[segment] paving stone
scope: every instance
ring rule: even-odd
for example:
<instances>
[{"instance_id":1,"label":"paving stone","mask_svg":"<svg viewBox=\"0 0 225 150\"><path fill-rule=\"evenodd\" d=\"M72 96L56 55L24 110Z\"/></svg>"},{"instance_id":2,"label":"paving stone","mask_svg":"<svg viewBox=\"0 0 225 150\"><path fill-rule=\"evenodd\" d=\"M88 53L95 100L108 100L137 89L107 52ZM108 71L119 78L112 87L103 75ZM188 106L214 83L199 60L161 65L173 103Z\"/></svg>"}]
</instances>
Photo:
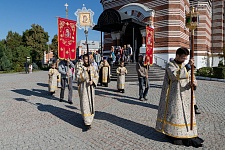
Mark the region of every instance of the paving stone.
<instances>
[{"instance_id":1,"label":"paving stone","mask_svg":"<svg viewBox=\"0 0 225 150\"><path fill-rule=\"evenodd\" d=\"M87 132L82 132L83 125L82 118L80 114L80 110L79 97L77 91L77 85L74 81L73 88L73 100L74 104L70 105L65 102L59 102L60 88L56 92L54 96L50 96L48 92L48 76L46 71L38 71L31 74L16 73L10 74L0 74L0 123L0 150L15 149L43 149L48 150L52 149L56 150L69 149L83 149L87 150L98 149L112 150L119 149L130 150L135 149L153 150L170 149L176 150L185 149L193 149L193 147L187 147L174 145L168 142L164 135L155 131L156 116L161 92L162 81L150 81L151 85L148 96L148 101L144 102L138 100L138 82L133 82L127 83L125 94L116 92L116 82L112 81L108 87L97 87L95 101L96 110L95 117L91 130ZM195 92L198 107L201 114L196 116L199 136L205 140L204 145L201 149L225 149L224 142L225 144L225 93L225 83L217 81L198 80L198 86ZM67 100L68 89L65 90L65 100Z\"/></svg>"}]
</instances>

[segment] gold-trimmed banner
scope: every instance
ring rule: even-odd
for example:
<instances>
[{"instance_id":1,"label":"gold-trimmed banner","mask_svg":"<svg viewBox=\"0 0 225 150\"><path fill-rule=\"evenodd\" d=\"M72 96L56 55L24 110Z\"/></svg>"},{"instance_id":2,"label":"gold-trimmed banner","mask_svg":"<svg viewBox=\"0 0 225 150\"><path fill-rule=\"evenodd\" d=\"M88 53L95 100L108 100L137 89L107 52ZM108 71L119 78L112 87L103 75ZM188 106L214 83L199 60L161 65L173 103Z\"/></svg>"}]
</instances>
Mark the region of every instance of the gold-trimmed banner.
<instances>
[{"instance_id":1,"label":"gold-trimmed banner","mask_svg":"<svg viewBox=\"0 0 225 150\"><path fill-rule=\"evenodd\" d=\"M146 26L146 50L145 65L150 64L148 65L152 65L153 63L153 55L154 51L153 53L154 43L154 29L148 26Z\"/></svg>"},{"instance_id":2,"label":"gold-trimmed banner","mask_svg":"<svg viewBox=\"0 0 225 150\"><path fill-rule=\"evenodd\" d=\"M68 59L75 60L76 58L76 21L71 20L63 18L58 18L58 57L61 59Z\"/></svg>"}]
</instances>

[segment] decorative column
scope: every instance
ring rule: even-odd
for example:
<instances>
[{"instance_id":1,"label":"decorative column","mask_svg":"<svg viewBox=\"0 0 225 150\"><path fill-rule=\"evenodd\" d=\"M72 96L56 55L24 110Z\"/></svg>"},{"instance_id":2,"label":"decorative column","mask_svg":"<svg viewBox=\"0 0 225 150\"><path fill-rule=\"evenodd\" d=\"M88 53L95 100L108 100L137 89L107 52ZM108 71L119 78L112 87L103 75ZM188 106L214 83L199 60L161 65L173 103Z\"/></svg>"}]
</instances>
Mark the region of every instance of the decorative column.
<instances>
[{"instance_id":1,"label":"decorative column","mask_svg":"<svg viewBox=\"0 0 225 150\"><path fill-rule=\"evenodd\" d=\"M155 12L156 11L152 10L149 18L149 26L152 28L154 28L154 18Z\"/></svg>"},{"instance_id":2,"label":"decorative column","mask_svg":"<svg viewBox=\"0 0 225 150\"><path fill-rule=\"evenodd\" d=\"M140 31L142 36L142 47L146 47L146 43L145 45L146 42L145 40L146 38L146 29L144 29Z\"/></svg>"}]
</instances>

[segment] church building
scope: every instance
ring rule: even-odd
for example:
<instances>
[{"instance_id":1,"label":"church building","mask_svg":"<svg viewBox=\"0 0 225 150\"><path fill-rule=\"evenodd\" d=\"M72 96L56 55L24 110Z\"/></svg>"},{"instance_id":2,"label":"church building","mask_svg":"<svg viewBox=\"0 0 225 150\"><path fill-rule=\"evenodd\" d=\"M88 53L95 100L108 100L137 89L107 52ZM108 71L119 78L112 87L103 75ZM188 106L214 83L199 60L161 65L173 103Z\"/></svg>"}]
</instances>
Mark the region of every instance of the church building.
<instances>
[{"instance_id":1,"label":"church building","mask_svg":"<svg viewBox=\"0 0 225 150\"><path fill-rule=\"evenodd\" d=\"M217 66L221 58L219 56L222 52L224 44L224 0L213 0L215 1L207 0L101 0L100 2L103 7L103 11L98 19L98 23L94 26L93 30L101 31L104 35L104 49L109 50L111 46L121 46L129 44L133 47L133 51L136 59L140 52L140 50L145 48L146 26L149 26L154 29L154 63L165 68L165 63L169 61L170 58L175 58L175 53L178 48L181 47L191 48L190 30L185 26L186 16L190 11L190 7L192 6L198 9L199 15L199 23L197 28L194 32L194 51L195 65L197 68L213 66Z\"/></svg>"}]
</instances>

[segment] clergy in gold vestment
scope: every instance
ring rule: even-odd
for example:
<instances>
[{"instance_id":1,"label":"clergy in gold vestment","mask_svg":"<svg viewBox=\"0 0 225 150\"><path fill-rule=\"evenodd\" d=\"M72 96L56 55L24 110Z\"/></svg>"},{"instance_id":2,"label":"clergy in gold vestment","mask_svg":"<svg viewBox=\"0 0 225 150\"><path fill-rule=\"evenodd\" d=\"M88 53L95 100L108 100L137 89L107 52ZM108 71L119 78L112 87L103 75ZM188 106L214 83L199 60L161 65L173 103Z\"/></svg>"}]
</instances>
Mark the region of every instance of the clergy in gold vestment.
<instances>
[{"instance_id":1,"label":"clergy in gold vestment","mask_svg":"<svg viewBox=\"0 0 225 150\"><path fill-rule=\"evenodd\" d=\"M105 58L100 64L99 67L99 75L100 81L99 81L101 85L106 85L104 86L108 87L108 83L110 82L110 69L111 69L109 64Z\"/></svg>"},{"instance_id":2,"label":"clergy in gold vestment","mask_svg":"<svg viewBox=\"0 0 225 150\"><path fill-rule=\"evenodd\" d=\"M78 86L78 90L79 94L80 102L81 113L84 120L84 123L88 131L89 128L90 129L92 121L93 121L94 117L94 106L95 90L94 90L98 82L98 74L95 68L94 67L89 65L88 62L88 55L84 55L83 59L84 63L83 65L78 68L77 77ZM89 70L90 72L90 77L89 74ZM90 78L91 75L91 80Z\"/></svg>"},{"instance_id":3,"label":"clergy in gold vestment","mask_svg":"<svg viewBox=\"0 0 225 150\"><path fill-rule=\"evenodd\" d=\"M188 55L189 55L189 51L185 48L179 48L176 53L176 58L172 61L168 63L166 68L164 80L159 104L158 113L156 124L156 130L165 134L172 139L174 144L198 147L202 146L203 140L198 137L196 120L193 112L193 130L190 130L190 117L191 105L191 86L189 77L189 73L185 67L184 61L186 60ZM193 64L194 62L192 58L189 63Z\"/></svg>"},{"instance_id":4,"label":"clergy in gold vestment","mask_svg":"<svg viewBox=\"0 0 225 150\"><path fill-rule=\"evenodd\" d=\"M48 88L51 95L53 95L57 89L58 88L57 85L57 81L59 77L60 74L56 68L56 64L54 64L56 63L52 64L52 68L50 70L49 68L48 76L49 74L49 79L48 84L49 82L49 87Z\"/></svg>"},{"instance_id":5,"label":"clergy in gold vestment","mask_svg":"<svg viewBox=\"0 0 225 150\"><path fill-rule=\"evenodd\" d=\"M127 74L127 70L124 66L124 62L122 60L121 65L121 66L117 68L116 72L117 74L117 87L118 91L124 93L125 92L124 87L125 89L125 74Z\"/></svg>"}]
</instances>

